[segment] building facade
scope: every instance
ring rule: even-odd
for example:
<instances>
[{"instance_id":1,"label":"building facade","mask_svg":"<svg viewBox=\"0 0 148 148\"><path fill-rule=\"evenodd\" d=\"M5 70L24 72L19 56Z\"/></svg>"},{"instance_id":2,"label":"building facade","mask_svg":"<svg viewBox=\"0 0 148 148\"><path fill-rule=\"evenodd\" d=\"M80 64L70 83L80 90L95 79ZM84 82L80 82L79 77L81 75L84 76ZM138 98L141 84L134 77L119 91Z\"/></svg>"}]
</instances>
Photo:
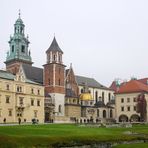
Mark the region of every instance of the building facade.
<instances>
[{"instance_id":1,"label":"building facade","mask_svg":"<svg viewBox=\"0 0 148 148\"><path fill-rule=\"evenodd\" d=\"M21 70L21 67L19 71L16 75L14 75L8 72L0 70L0 123L5 123L3 122L10 123L17 123L20 118L21 122L32 122L32 119L37 119L39 123L43 123L44 121L44 87L39 84L25 78L25 76Z\"/></svg>"},{"instance_id":2,"label":"building facade","mask_svg":"<svg viewBox=\"0 0 148 148\"><path fill-rule=\"evenodd\" d=\"M148 85L143 83L145 82L144 80L144 82L140 80L130 80L130 81L122 83L118 88L115 94L115 111L116 117L115 117L117 122L148 122L148 112L147 114L148 108Z\"/></svg>"},{"instance_id":3,"label":"building facade","mask_svg":"<svg viewBox=\"0 0 148 148\"><path fill-rule=\"evenodd\" d=\"M114 119L115 115L114 100L114 91L104 86L98 82L93 78L84 77L75 75L72 65L67 70L63 60L63 52L59 46L57 42L55 36L49 48L46 51L46 63L44 63L43 68L34 67L33 64L30 51L28 50L29 42L28 37L25 37L25 26L19 14L19 17L16 21L14 25L14 33L9 42L10 48L5 61L7 73L11 79L6 78L2 76L2 86L4 88L3 83L7 83L4 81L10 81L12 89L9 93L13 101L6 105L6 110L10 110L10 115L12 111L13 117L10 118L4 114L3 106L0 107L0 112L2 116L1 120L7 117L6 121L13 122L17 121L17 111L23 111L23 113L18 114L23 120L30 122L33 117L37 119L43 123L44 117L46 122L68 123L71 122L102 122L108 120ZM1 99L4 104L7 94L3 94L3 89L1 91L0 89ZM21 92L17 91L21 88ZM20 83L22 87L19 88ZM34 92L40 92L40 94L36 93ZM86 93L86 87L88 88Z\"/></svg>"}]
</instances>

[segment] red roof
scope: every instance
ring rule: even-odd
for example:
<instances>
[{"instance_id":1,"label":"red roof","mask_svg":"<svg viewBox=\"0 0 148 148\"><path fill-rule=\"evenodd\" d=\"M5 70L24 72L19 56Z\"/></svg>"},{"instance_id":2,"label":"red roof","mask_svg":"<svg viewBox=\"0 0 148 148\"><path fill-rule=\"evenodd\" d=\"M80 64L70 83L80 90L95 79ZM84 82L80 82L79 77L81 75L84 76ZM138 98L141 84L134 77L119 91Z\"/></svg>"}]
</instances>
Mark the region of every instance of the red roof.
<instances>
[{"instance_id":1,"label":"red roof","mask_svg":"<svg viewBox=\"0 0 148 148\"><path fill-rule=\"evenodd\" d=\"M137 80L130 80L130 81L123 84L116 93L118 94L119 93L126 93L141 92L148 92L148 85L146 85L141 82Z\"/></svg>"},{"instance_id":2,"label":"red roof","mask_svg":"<svg viewBox=\"0 0 148 148\"><path fill-rule=\"evenodd\" d=\"M148 85L148 78L142 78L144 79L139 79L138 81L146 85Z\"/></svg>"}]
</instances>

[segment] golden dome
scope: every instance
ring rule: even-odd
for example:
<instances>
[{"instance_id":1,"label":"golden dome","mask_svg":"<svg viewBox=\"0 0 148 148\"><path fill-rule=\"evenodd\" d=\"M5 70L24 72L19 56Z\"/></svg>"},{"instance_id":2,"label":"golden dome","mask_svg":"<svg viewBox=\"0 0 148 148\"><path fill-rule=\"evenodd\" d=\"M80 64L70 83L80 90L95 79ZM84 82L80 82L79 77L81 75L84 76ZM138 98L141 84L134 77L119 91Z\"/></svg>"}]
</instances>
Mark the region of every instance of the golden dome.
<instances>
[{"instance_id":1,"label":"golden dome","mask_svg":"<svg viewBox=\"0 0 148 148\"><path fill-rule=\"evenodd\" d=\"M91 94L89 93L82 93L79 98L81 99L79 100L86 101L92 101L93 99Z\"/></svg>"}]
</instances>

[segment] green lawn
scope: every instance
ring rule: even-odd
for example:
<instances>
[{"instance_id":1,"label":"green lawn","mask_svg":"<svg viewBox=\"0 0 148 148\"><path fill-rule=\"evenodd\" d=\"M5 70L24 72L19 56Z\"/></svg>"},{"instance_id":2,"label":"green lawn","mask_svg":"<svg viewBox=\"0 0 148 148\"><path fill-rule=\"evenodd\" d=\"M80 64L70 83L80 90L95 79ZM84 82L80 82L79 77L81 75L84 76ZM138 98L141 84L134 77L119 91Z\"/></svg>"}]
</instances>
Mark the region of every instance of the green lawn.
<instances>
[{"instance_id":1,"label":"green lawn","mask_svg":"<svg viewBox=\"0 0 148 148\"><path fill-rule=\"evenodd\" d=\"M142 125L131 127L133 128L102 128L104 127L99 128L79 127L75 125L67 124L49 124L47 125L30 125L10 126L0 126L0 147L23 147L21 146L28 147L45 147L54 146L58 147L61 145L74 145L81 144L79 145L101 142L106 142L104 141L110 142L126 140L127 141L141 139L148 139L148 125L146 125L140 126ZM133 135L125 134L129 132L130 131L134 133L140 133L136 135Z\"/></svg>"}]
</instances>

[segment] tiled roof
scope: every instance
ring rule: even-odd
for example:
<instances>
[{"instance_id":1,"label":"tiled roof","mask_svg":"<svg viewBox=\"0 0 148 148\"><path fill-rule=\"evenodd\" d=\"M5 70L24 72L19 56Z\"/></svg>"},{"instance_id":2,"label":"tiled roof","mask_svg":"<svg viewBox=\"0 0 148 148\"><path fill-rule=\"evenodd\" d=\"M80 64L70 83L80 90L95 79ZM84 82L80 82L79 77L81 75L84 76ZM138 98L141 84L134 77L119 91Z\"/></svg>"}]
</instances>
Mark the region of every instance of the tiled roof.
<instances>
[{"instance_id":1,"label":"tiled roof","mask_svg":"<svg viewBox=\"0 0 148 148\"><path fill-rule=\"evenodd\" d=\"M43 84L43 69L41 68L35 67L25 64L22 65L22 66L27 79L28 79L37 83Z\"/></svg>"},{"instance_id":2,"label":"tiled roof","mask_svg":"<svg viewBox=\"0 0 148 148\"><path fill-rule=\"evenodd\" d=\"M51 51L58 51L63 53L63 52L60 48L55 38L55 36L49 48L47 49L46 53L50 52Z\"/></svg>"},{"instance_id":3,"label":"tiled roof","mask_svg":"<svg viewBox=\"0 0 148 148\"><path fill-rule=\"evenodd\" d=\"M124 85L120 86L120 87L118 91L119 92L115 92L118 94L123 93L127 93L142 92L148 92L148 86L144 84L137 80L131 80L128 82L124 83Z\"/></svg>"},{"instance_id":4,"label":"tiled roof","mask_svg":"<svg viewBox=\"0 0 148 148\"><path fill-rule=\"evenodd\" d=\"M148 85L148 78L144 78L142 79L138 79L138 81L144 84Z\"/></svg>"},{"instance_id":5,"label":"tiled roof","mask_svg":"<svg viewBox=\"0 0 148 148\"><path fill-rule=\"evenodd\" d=\"M110 89L115 91L116 93L117 89L117 86L115 81L114 80L109 88L110 88Z\"/></svg>"},{"instance_id":6,"label":"tiled roof","mask_svg":"<svg viewBox=\"0 0 148 148\"><path fill-rule=\"evenodd\" d=\"M87 85L89 87L98 88L102 89L106 89L111 90L105 86L104 86L98 82L93 78L91 78L80 76L76 76L76 80L78 84L79 85L83 86Z\"/></svg>"}]
</instances>

